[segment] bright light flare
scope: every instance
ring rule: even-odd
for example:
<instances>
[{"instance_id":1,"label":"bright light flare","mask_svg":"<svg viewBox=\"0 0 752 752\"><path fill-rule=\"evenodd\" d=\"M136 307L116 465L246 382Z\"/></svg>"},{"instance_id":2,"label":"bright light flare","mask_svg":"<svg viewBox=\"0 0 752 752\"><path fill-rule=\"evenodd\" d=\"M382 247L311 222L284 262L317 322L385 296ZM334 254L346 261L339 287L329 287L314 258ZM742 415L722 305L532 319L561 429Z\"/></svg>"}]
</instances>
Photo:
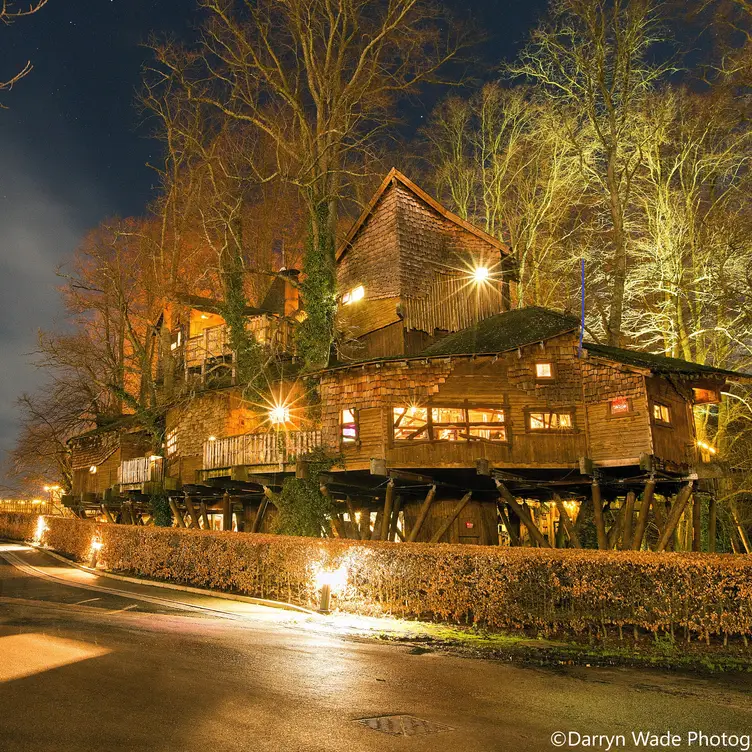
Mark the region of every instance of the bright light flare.
<instances>
[{"instance_id":1,"label":"bright light flare","mask_svg":"<svg viewBox=\"0 0 752 752\"><path fill-rule=\"evenodd\" d=\"M697 446L701 449L707 452L712 455L714 455L718 452L715 448L703 441L697 441Z\"/></svg>"},{"instance_id":2,"label":"bright light flare","mask_svg":"<svg viewBox=\"0 0 752 752\"><path fill-rule=\"evenodd\" d=\"M94 552L98 552L102 549L103 545L103 542L97 538L93 538L91 542L91 550Z\"/></svg>"},{"instance_id":3,"label":"bright light flare","mask_svg":"<svg viewBox=\"0 0 752 752\"><path fill-rule=\"evenodd\" d=\"M290 409L285 405L276 405L270 409L268 413L269 421L274 425L278 425L288 423L290 420Z\"/></svg>"},{"instance_id":4,"label":"bright light flare","mask_svg":"<svg viewBox=\"0 0 752 752\"><path fill-rule=\"evenodd\" d=\"M33 540L35 543L40 544L44 535L48 528L48 527L44 518L45 517L39 516L36 526L34 535Z\"/></svg>"},{"instance_id":5,"label":"bright light flare","mask_svg":"<svg viewBox=\"0 0 752 752\"><path fill-rule=\"evenodd\" d=\"M479 266L474 268L473 273L473 281L477 284L481 284L489 280L490 276L490 272L488 268L484 266Z\"/></svg>"},{"instance_id":6,"label":"bright light flare","mask_svg":"<svg viewBox=\"0 0 752 752\"><path fill-rule=\"evenodd\" d=\"M332 595L341 592L347 586L349 575L349 570L345 565L341 565L337 570L328 570L323 567L318 567L314 573L314 579L317 590L329 585Z\"/></svg>"}]
</instances>

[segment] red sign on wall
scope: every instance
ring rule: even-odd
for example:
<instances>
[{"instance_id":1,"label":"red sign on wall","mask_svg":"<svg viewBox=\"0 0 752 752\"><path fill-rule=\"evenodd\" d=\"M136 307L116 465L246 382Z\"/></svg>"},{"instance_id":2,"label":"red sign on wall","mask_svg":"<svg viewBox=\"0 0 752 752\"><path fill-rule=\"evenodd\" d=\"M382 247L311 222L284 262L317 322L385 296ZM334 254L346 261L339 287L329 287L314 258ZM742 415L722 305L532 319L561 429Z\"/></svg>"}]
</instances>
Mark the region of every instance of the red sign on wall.
<instances>
[{"instance_id":1,"label":"red sign on wall","mask_svg":"<svg viewBox=\"0 0 752 752\"><path fill-rule=\"evenodd\" d=\"M467 521L465 522L466 528L471 529L474 527L474 523L469 521Z\"/></svg>"}]
</instances>

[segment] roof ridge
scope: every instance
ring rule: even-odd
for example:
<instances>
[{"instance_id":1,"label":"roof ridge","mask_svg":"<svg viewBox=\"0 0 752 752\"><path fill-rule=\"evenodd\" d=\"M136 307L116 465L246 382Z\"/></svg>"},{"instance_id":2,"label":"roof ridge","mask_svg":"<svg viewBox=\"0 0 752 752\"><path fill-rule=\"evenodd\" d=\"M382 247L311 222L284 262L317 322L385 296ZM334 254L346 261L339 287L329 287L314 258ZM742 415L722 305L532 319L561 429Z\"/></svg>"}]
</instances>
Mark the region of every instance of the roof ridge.
<instances>
[{"instance_id":1,"label":"roof ridge","mask_svg":"<svg viewBox=\"0 0 752 752\"><path fill-rule=\"evenodd\" d=\"M355 236L364 224L377 205L379 200L395 179L448 220L492 245L507 255L511 255L511 250L508 245L451 211L412 181L396 168L392 167L359 216L351 226L336 252L336 260L340 259L350 247Z\"/></svg>"}]
</instances>

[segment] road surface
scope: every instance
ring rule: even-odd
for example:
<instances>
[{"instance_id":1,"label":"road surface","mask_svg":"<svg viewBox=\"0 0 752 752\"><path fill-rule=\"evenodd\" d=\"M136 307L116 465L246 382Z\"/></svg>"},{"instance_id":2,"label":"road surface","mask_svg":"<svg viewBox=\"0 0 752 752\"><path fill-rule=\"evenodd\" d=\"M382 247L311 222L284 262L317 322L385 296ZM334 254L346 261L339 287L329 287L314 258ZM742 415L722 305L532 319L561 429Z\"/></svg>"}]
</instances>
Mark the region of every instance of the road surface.
<instances>
[{"instance_id":1,"label":"road surface","mask_svg":"<svg viewBox=\"0 0 752 752\"><path fill-rule=\"evenodd\" d=\"M597 734L612 738L611 749L652 748L633 744L632 731L670 732L682 738L676 749L715 749L719 746L689 744L689 731L715 734L752 733L752 681L737 677L702 678L640 670L569 667L560 670L529 668L432 652L411 652L411 647L345 637L318 629L305 615L190 595L83 575L42 553L19 546L0 544L0 750L18 752L111 752L141 750L180 752L351 751L432 750L472 752L554 750L551 735L560 730L568 735L562 749L608 749L608 739L591 740ZM386 716L409 716L405 719L362 721ZM726 749L744 749L741 739Z\"/></svg>"}]
</instances>

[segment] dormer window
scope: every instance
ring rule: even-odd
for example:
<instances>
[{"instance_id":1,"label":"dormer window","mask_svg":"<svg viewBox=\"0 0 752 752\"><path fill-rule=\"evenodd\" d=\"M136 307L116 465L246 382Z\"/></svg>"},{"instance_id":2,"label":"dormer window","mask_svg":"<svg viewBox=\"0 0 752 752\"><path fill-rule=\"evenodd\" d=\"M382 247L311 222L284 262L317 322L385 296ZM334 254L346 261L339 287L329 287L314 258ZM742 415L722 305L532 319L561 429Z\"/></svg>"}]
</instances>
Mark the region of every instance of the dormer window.
<instances>
[{"instance_id":1,"label":"dormer window","mask_svg":"<svg viewBox=\"0 0 752 752\"><path fill-rule=\"evenodd\" d=\"M536 380L554 380L554 370L552 362L536 362L535 366Z\"/></svg>"},{"instance_id":2,"label":"dormer window","mask_svg":"<svg viewBox=\"0 0 752 752\"><path fill-rule=\"evenodd\" d=\"M357 302L363 299L365 295L365 290L363 285L360 285L343 294L342 299L342 305L349 305Z\"/></svg>"}]
</instances>

